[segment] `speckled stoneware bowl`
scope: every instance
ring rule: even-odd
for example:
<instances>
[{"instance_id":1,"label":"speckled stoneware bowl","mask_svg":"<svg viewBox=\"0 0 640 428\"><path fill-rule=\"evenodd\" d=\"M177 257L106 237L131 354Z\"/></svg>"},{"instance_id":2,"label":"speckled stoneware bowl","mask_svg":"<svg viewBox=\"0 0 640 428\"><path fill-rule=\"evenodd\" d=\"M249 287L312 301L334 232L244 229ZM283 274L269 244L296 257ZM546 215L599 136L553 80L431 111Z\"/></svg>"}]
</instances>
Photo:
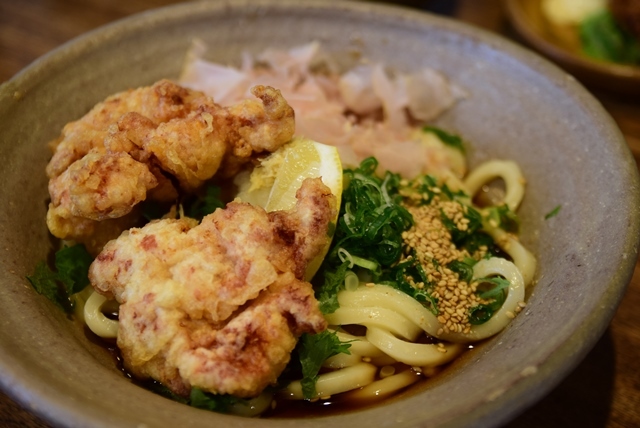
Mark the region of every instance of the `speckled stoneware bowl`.
<instances>
[{"instance_id":1,"label":"speckled stoneware bowl","mask_svg":"<svg viewBox=\"0 0 640 428\"><path fill-rule=\"evenodd\" d=\"M637 255L639 218L639 184L636 166L618 129L596 100L569 76L539 57L496 36L462 24L413 11L371 4L318 1L227 1L184 4L135 16L92 32L50 53L0 87L0 157L2 161L0 195L0 385L10 396L54 425L76 427L287 427L304 428L326 426L489 426L505 423L547 393L583 358L606 328L630 278ZM458 132L472 143L471 164L493 157L517 160L529 182L521 212L525 242L539 256L538 280L525 311L507 329L420 390L380 406L336 416L299 420L256 420L220 415L185 406L150 393L126 380L104 349L86 339L81 328L33 290L24 277L53 249L44 221L48 194L44 169L50 155L47 145L65 123L82 115L95 103L111 93L177 75L190 42L197 37L209 43L211 60L238 63L241 50L258 51L269 46L287 47L318 39L335 56L356 52L406 71L426 65L440 69L471 95L439 120L441 126ZM544 214L561 204L560 214L545 221Z\"/></svg>"}]
</instances>

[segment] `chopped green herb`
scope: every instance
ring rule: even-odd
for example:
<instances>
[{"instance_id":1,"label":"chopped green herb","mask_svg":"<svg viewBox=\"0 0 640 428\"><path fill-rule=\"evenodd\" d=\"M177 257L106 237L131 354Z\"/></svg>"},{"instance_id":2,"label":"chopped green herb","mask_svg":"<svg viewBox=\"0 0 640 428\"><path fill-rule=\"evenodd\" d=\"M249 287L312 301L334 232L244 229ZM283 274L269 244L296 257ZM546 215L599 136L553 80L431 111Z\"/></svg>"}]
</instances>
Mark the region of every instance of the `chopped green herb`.
<instances>
[{"instance_id":1,"label":"chopped green herb","mask_svg":"<svg viewBox=\"0 0 640 428\"><path fill-rule=\"evenodd\" d=\"M428 279L423 267L418 261L414 254L413 257L386 270L381 279L380 283L393 287L409 295L422 304L435 315L438 315L437 305L438 301L430 292L432 284L429 283ZM409 276L416 282L422 282L425 286L422 288L417 288L411 285L408 281Z\"/></svg>"},{"instance_id":2,"label":"chopped green herb","mask_svg":"<svg viewBox=\"0 0 640 428\"><path fill-rule=\"evenodd\" d=\"M478 325L483 324L489 320L493 315L497 311L502 307L506 298L506 291L510 282L503 278L497 277L492 277L490 278L480 278L474 280L482 283L486 283L494 285L492 288L484 291L478 291L478 295L483 299L488 300L492 299L491 303L478 305L469 309L469 323L473 325Z\"/></svg>"},{"instance_id":3,"label":"chopped green herb","mask_svg":"<svg viewBox=\"0 0 640 428\"><path fill-rule=\"evenodd\" d=\"M437 179L433 176L427 174L415 178L406 184L400 187L400 193L404 196L411 199L412 204L420 206L431 204L435 196L437 196L442 199L443 197L450 201L463 200L470 198L462 190L454 191L450 189L448 185L444 184L439 184ZM410 198L418 194L419 198Z\"/></svg>"},{"instance_id":4,"label":"chopped green herb","mask_svg":"<svg viewBox=\"0 0 640 428\"><path fill-rule=\"evenodd\" d=\"M347 270L349 267L349 262L345 261L334 271L326 271L324 277L324 282L322 286L316 290L316 297L319 302L319 307L322 313L327 314L333 313L339 306L337 296L338 292L344 288L344 280Z\"/></svg>"},{"instance_id":5,"label":"chopped green herb","mask_svg":"<svg viewBox=\"0 0 640 428\"><path fill-rule=\"evenodd\" d=\"M546 214L544 218L546 220L555 216L559 213L561 209L561 205L558 205L552 210Z\"/></svg>"},{"instance_id":6,"label":"chopped green herb","mask_svg":"<svg viewBox=\"0 0 640 428\"><path fill-rule=\"evenodd\" d=\"M303 394L306 399L310 399L316 396L316 383L318 378L318 374L322 364L327 358L341 353L350 354L349 349L351 345L341 341L335 333L326 330L316 334L303 334L300 339L298 344L297 349L301 364L303 377L301 381Z\"/></svg>"},{"instance_id":7,"label":"chopped green herb","mask_svg":"<svg viewBox=\"0 0 640 428\"><path fill-rule=\"evenodd\" d=\"M214 212L218 208L224 208L225 204L221 199L221 188L214 185L208 185L205 189L204 194L196 199L186 210L187 216L193 218L200 220L205 216Z\"/></svg>"},{"instance_id":8,"label":"chopped green herb","mask_svg":"<svg viewBox=\"0 0 640 428\"><path fill-rule=\"evenodd\" d=\"M176 394L164 385L161 382L153 381L146 385L151 391L166 398L179 402L183 404L189 404L189 399L182 396Z\"/></svg>"},{"instance_id":9,"label":"chopped green herb","mask_svg":"<svg viewBox=\"0 0 640 428\"><path fill-rule=\"evenodd\" d=\"M487 220L490 222L494 222L499 227L508 232L516 234L519 232L520 222L518 216L505 204L496 207L492 207L488 209Z\"/></svg>"},{"instance_id":10,"label":"chopped green herb","mask_svg":"<svg viewBox=\"0 0 640 428\"><path fill-rule=\"evenodd\" d=\"M146 200L140 204L141 208L142 216L148 221L160 219L166 214L167 214L168 208L166 203L161 203L157 201L150 200Z\"/></svg>"},{"instance_id":11,"label":"chopped green herb","mask_svg":"<svg viewBox=\"0 0 640 428\"><path fill-rule=\"evenodd\" d=\"M60 249L55 253L55 272L48 267L46 263L42 261L38 263L33 275L26 277L37 292L43 295L66 311L71 312L73 306L69 298L72 294L80 292L89 284L88 275L89 267L93 259L82 244Z\"/></svg>"},{"instance_id":12,"label":"chopped green herb","mask_svg":"<svg viewBox=\"0 0 640 428\"><path fill-rule=\"evenodd\" d=\"M443 194L451 201L463 199L468 199L469 197L464 191L460 190L456 191L452 191L447 184L443 184L440 188Z\"/></svg>"},{"instance_id":13,"label":"chopped green herb","mask_svg":"<svg viewBox=\"0 0 640 428\"><path fill-rule=\"evenodd\" d=\"M377 262L384 267L393 263L400 257L402 249L402 232L412 226L412 217L405 208L399 205L401 198L398 194L400 175L387 172L382 179L375 174L378 164L376 158L367 158L361 163L360 167L354 170L348 169L344 171L345 181L349 184L343 189L341 209L334 239L334 245L328 256L335 266L338 256L337 251L343 248L352 255Z\"/></svg>"},{"instance_id":14,"label":"chopped green herb","mask_svg":"<svg viewBox=\"0 0 640 428\"><path fill-rule=\"evenodd\" d=\"M486 323L501 306L495 302L485 305L484 303L470 308L468 317L470 325L480 325Z\"/></svg>"},{"instance_id":15,"label":"chopped green herb","mask_svg":"<svg viewBox=\"0 0 640 428\"><path fill-rule=\"evenodd\" d=\"M231 406L243 400L242 399L226 394L215 395L215 394L208 393L198 388L192 388L190 393L189 404L193 407L221 413L228 413Z\"/></svg>"},{"instance_id":16,"label":"chopped green herb","mask_svg":"<svg viewBox=\"0 0 640 428\"><path fill-rule=\"evenodd\" d=\"M46 297L64 310L69 312L71 310L70 303L60 291L58 275L50 269L45 262L42 261L37 264L34 272L31 276L27 276L27 278L35 290L40 294Z\"/></svg>"},{"instance_id":17,"label":"chopped green herb","mask_svg":"<svg viewBox=\"0 0 640 428\"><path fill-rule=\"evenodd\" d=\"M488 250L486 256L488 258L499 253L499 247L495 243L492 237L486 233L482 231L477 231L467 237L460 243L459 247L467 250L471 255L478 251L482 247L486 247Z\"/></svg>"},{"instance_id":18,"label":"chopped green herb","mask_svg":"<svg viewBox=\"0 0 640 428\"><path fill-rule=\"evenodd\" d=\"M447 132L439 128L431 126L426 126L421 129L425 132L430 132L434 134L445 144L449 146L459 150L463 153L465 153L465 150L463 140L458 136Z\"/></svg>"},{"instance_id":19,"label":"chopped green herb","mask_svg":"<svg viewBox=\"0 0 640 428\"><path fill-rule=\"evenodd\" d=\"M90 265L93 261L93 257L89 254L84 245L74 245L76 246L65 247L55 253L55 266L58 272L58 277L63 284L68 295L74 294L83 290L89 283L88 274Z\"/></svg>"},{"instance_id":20,"label":"chopped green herb","mask_svg":"<svg viewBox=\"0 0 640 428\"><path fill-rule=\"evenodd\" d=\"M484 291L478 291L479 298L486 299L494 298L508 288L510 284L508 280L500 277L491 277L485 278L474 279L478 282L484 284L490 284L494 286L489 289Z\"/></svg>"},{"instance_id":21,"label":"chopped green herb","mask_svg":"<svg viewBox=\"0 0 640 428\"><path fill-rule=\"evenodd\" d=\"M431 203L433 199L437 194L434 189L438 188L437 182L436 178L430 175L424 175L415 178L405 186L402 187L402 193L408 196L417 193L420 198L418 204L421 205L427 205Z\"/></svg>"},{"instance_id":22,"label":"chopped green herb","mask_svg":"<svg viewBox=\"0 0 640 428\"><path fill-rule=\"evenodd\" d=\"M477 263L475 259L467 258L462 261L458 260L454 260L447 265L449 269L458 274L460 281L464 281L470 283L473 277L473 266Z\"/></svg>"},{"instance_id":23,"label":"chopped green herb","mask_svg":"<svg viewBox=\"0 0 640 428\"><path fill-rule=\"evenodd\" d=\"M448 218L446 214L441 210L441 220L450 233L451 233L452 241L456 246L460 247L466 239L467 239L481 228L482 224L482 217L479 212L470 206L466 206L466 212L463 217L469 220L466 230L460 230L452 219Z\"/></svg>"},{"instance_id":24,"label":"chopped green herb","mask_svg":"<svg viewBox=\"0 0 640 428\"><path fill-rule=\"evenodd\" d=\"M339 306L337 300L337 292L343 288L344 277L350 264L360 272L365 271L376 282L381 276L383 271L397 262L402 254L403 239L401 233L413 226L413 217L400 203L403 197L399 195L400 175L387 172L382 178L375 174L379 162L374 158L366 158L357 169L345 169L344 174L344 186L339 217L332 245L323 263L321 270L324 274L324 283L315 291L323 313L333 313Z\"/></svg>"}]
</instances>

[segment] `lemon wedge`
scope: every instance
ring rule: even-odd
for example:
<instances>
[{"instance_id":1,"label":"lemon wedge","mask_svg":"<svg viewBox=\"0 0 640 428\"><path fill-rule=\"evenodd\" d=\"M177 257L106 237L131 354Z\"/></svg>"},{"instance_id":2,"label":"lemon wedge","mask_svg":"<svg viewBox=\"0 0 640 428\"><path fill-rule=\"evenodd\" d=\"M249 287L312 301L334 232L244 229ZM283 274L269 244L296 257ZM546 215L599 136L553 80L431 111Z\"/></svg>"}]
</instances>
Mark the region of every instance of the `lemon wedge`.
<instances>
[{"instance_id":1,"label":"lemon wedge","mask_svg":"<svg viewBox=\"0 0 640 428\"><path fill-rule=\"evenodd\" d=\"M301 137L296 137L292 141L266 157L253 171L240 173L234 181L240 191L235 198L262 207L267 211L288 210L294 208L296 203L296 193L306 178L313 178L320 177L336 198L339 209L343 185L343 174L341 161L336 147L323 144ZM331 244L329 240L326 247L314 260L309 263L305 275L305 280L310 280L318 269ZM337 212L333 222L337 222ZM329 230L335 230L334 226Z\"/></svg>"}]
</instances>

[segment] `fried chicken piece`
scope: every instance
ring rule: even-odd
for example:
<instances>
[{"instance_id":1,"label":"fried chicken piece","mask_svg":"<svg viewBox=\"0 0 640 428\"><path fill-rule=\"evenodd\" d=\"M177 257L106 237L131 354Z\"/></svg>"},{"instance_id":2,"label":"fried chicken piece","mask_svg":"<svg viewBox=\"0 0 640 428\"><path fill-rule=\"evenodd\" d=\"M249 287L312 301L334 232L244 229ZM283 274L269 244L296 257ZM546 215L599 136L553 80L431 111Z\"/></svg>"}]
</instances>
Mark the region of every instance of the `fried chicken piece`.
<instances>
[{"instance_id":1,"label":"fried chicken piece","mask_svg":"<svg viewBox=\"0 0 640 428\"><path fill-rule=\"evenodd\" d=\"M91 149L103 147L105 138L112 128L123 115L130 112L135 112L147 118L156 125L174 119L182 118L192 111L197 109L204 104L213 104L212 100L201 92L189 90L167 80L162 80L151 86L124 91L108 97L105 101L99 103L80 119L65 125L60 136L50 144L54 154L47 167L46 171L49 178L57 177L74 162L88 153Z\"/></svg>"},{"instance_id":2,"label":"fried chicken piece","mask_svg":"<svg viewBox=\"0 0 640 428\"><path fill-rule=\"evenodd\" d=\"M136 161L126 153L116 153L102 154L95 148L81 159L75 162L59 176L49 181L49 191L51 200L47 214L47 225L51 231L55 231L54 235L83 242L89 251L95 254L108 240L116 238L123 230L134 225L137 218L137 213L132 213L134 206L144 199L148 190L157 186L157 180L144 164ZM119 219L114 221L102 222L108 219Z\"/></svg>"},{"instance_id":3,"label":"fried chicken piece","mask_svg":"<svg viewBox=\"0 0 640 428\"><path fill-rule=\"evenodd\" d=\"M248 162L261 152L275 150L291 139L295 128L293 112L277 89L257 85L252 91L259 100L246 100L227 108L215 104L212 99L199 92L183 88L167 80L163 80L150 87L136 89L115 95L100 103L81 119L64 127L61 137L54 143L54 154L46 170L50 178L49 189L52 200L47 217L50 231L56 237L84 242L92 239L92 233L100 226L93 223L128 215L139 202L149 199L162 202L175 201L179 191L189 194L194 192L223 167L225 176L236 173L242 164Z\"/></svg>"},{"instance_id":4,"label":"fried chicken piece","mask_svg":"<svg viewBox=\"0 0 640 428\"><path fill-rule=\"evenodd\" d=\"M328 228L336 210L336 199L320 179L306 179L297 193L297 207L288 211L267 213L261 208L245 203L233 202L205 217L198 226L193 219L161 220L152 222L140 229L131 229L106 245L91 266L89 278L96 291L120 302L118 342L126 368L139 377L156 379L178 394L187 396L192 386L217 394L231 394L241 397L257 396L267 385L274 383L288 362L298 337L304 332L319 332L326 328L326 322L320 312L310 284L302 281L306 266L328 243Z\"/></svg>"},{"instance_id":5,"label":"fried chicken piece","mask_svg":"<svg viewBox=\"0 0 640 428\"><path fill-rule=\"evenodd\" d=\"M229 151L224 163L221 175L227 177L235 175L243 164L251 158L254 151L258 153L275 151L292 138L295 130L295 123L292 109L278 91L268 86L257 85L250 91L262 101L250 100L236 104L228 108L229 115L226 119L231 133L235 134Z\"/></svg>"},{"instance_id":6,"label":"fried chicken piece","mask_svg":"<svg viewBox=\"0 0 640 428\"><path fill-rule=\"evenodd\" d=\"M136 204L145 199L147 191L157 186L158 182L146 165L135 160L127 153L122 152L110 153L101 153L97 150L92 150L82 158L74 163L59 176L51 180L49 184L49 191L51 198L51 203L56 211L68 210L70 215L98 221L113 218L121 217L129 213ZM59 213L60 217L67 217L66 213Z\"/></svg>"}]
</instances>

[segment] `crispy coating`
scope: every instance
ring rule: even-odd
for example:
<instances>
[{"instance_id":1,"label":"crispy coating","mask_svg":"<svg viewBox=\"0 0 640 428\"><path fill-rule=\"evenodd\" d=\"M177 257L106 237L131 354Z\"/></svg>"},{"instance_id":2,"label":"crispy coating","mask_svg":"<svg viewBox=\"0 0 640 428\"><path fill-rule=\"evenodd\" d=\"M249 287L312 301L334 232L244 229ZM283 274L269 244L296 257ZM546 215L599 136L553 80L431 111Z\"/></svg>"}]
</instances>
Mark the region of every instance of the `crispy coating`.
<instances>
[{"instance_id":1,"label":"crispy coating","mask_svg":"<svg viewBox=\"0 0 640 428\"><path fill-rule=\"evenodd\" d=\"M200 92L187 89L167 80L162 80L153 85L117 94L98 104L84 117L65 126L60 137L52 143L54 154L47 167L51 200L47 221L51 233L56 237L84 242L94 239L93 234L101 226L95 223L128 215L138 203L147 199L164 202L175 201L179 193L191 194L220 171L220 176L231 176L262 151L274 151L292 138L295 126L293 112L278 90L263 86L255 86L252 91L258 99L246 100L230 107L222 107Z\"/></svg>"},{"instance_id":2,"label":"crispy coating","mask_svg":"<svg viewBox=\"0 0 640 428\"><path fill-rule=\"evenodd\" d=\"M297 194L298 201L295 208L289 211L267 213L262 209L242 202L233 202L205 217L198 226L192 219L160 220L125 232L116 240L109 242L90 267L89 279L97 291L120 302L118 342L126 368L139 377L156 379L178 394L186 395L193 386L215 393L248 397L257 395L268 385L275 381L288 362L297 339L302 332L318 332L326 328L326 323L318 308L311 285L302 281L306 266L328 243L328 228L337 208L335 198L320 179L306 179Z\"/></svg>"},{"instance_id":3,"label":"crispy coating","mask_svg":"<svg viewBox=\"0 0 640 428\"><path fill-rule=\"evenodd\" d=\"M63 129L60 137L50 143L54 154L46 169L47 175L51 178L59 175L75 161L81 158L92 149L103 147L105 138L116 123L125 113L136 112L149 119L152 123L157 124L184 117L190 112L202 105L213 102L201 92L191 91L167 80L162 80L151 86L128 90L110 96L90 110L85 116L78 120L67 124Z\"/></svg>"},{"instance_id":4,"label":"crispy coating","mask_svg":"<svg viewBox=\"0 0 640 428\"><path fill-rule=\"evenodd\" d=\"M59 176L50 180L49 189L51 200L47 214L47 223L50 229L56 231L56 235L68 239L83 240L88 249L101 248L108 240L116 238L122 231L134 225L137 219L137 213L132 211L135 205L144 199L148 190L157 186L157 180L145 165L135 160L126 153L116 153L102 154L94 149L81 159L75 162Z\"/></svg>"},{"instance_id":5,"label":"crispy coating","mask_svg":"<svg viewBox=\"0 0 640 428\"><path fill-rule=\"evenodd\" d=\"M101 153L97 150L92 150L82 158L74 163L58 177L50 180L49 189L52 204L57 211L68 210L70 215L98 221L113 218L121 217L129 213L136 204L145 199L147 191L157 186L157 181L146 165L135 160L127 153L122 152L110 153Z\"/></svg>"},{"instance_id":6,"label":"crispy coating","mask_svg":"<svg viewBox=\"0 0 640 428\"><path fill-rule=\"evenodd\" d=\"M234 136L231 140L232 144L224 163L221 174L226 177L234 176L241 166L251 158L253 152L273 152L292 138L295 130L295 125L293 109L289 106L279 91L267 86L257 85L250 91L262 101L250 100L230 106L228 110L229 115L225 118L227 127ZM224 127L219 122L219 126Z\"/></svg>"}]
</instances>

